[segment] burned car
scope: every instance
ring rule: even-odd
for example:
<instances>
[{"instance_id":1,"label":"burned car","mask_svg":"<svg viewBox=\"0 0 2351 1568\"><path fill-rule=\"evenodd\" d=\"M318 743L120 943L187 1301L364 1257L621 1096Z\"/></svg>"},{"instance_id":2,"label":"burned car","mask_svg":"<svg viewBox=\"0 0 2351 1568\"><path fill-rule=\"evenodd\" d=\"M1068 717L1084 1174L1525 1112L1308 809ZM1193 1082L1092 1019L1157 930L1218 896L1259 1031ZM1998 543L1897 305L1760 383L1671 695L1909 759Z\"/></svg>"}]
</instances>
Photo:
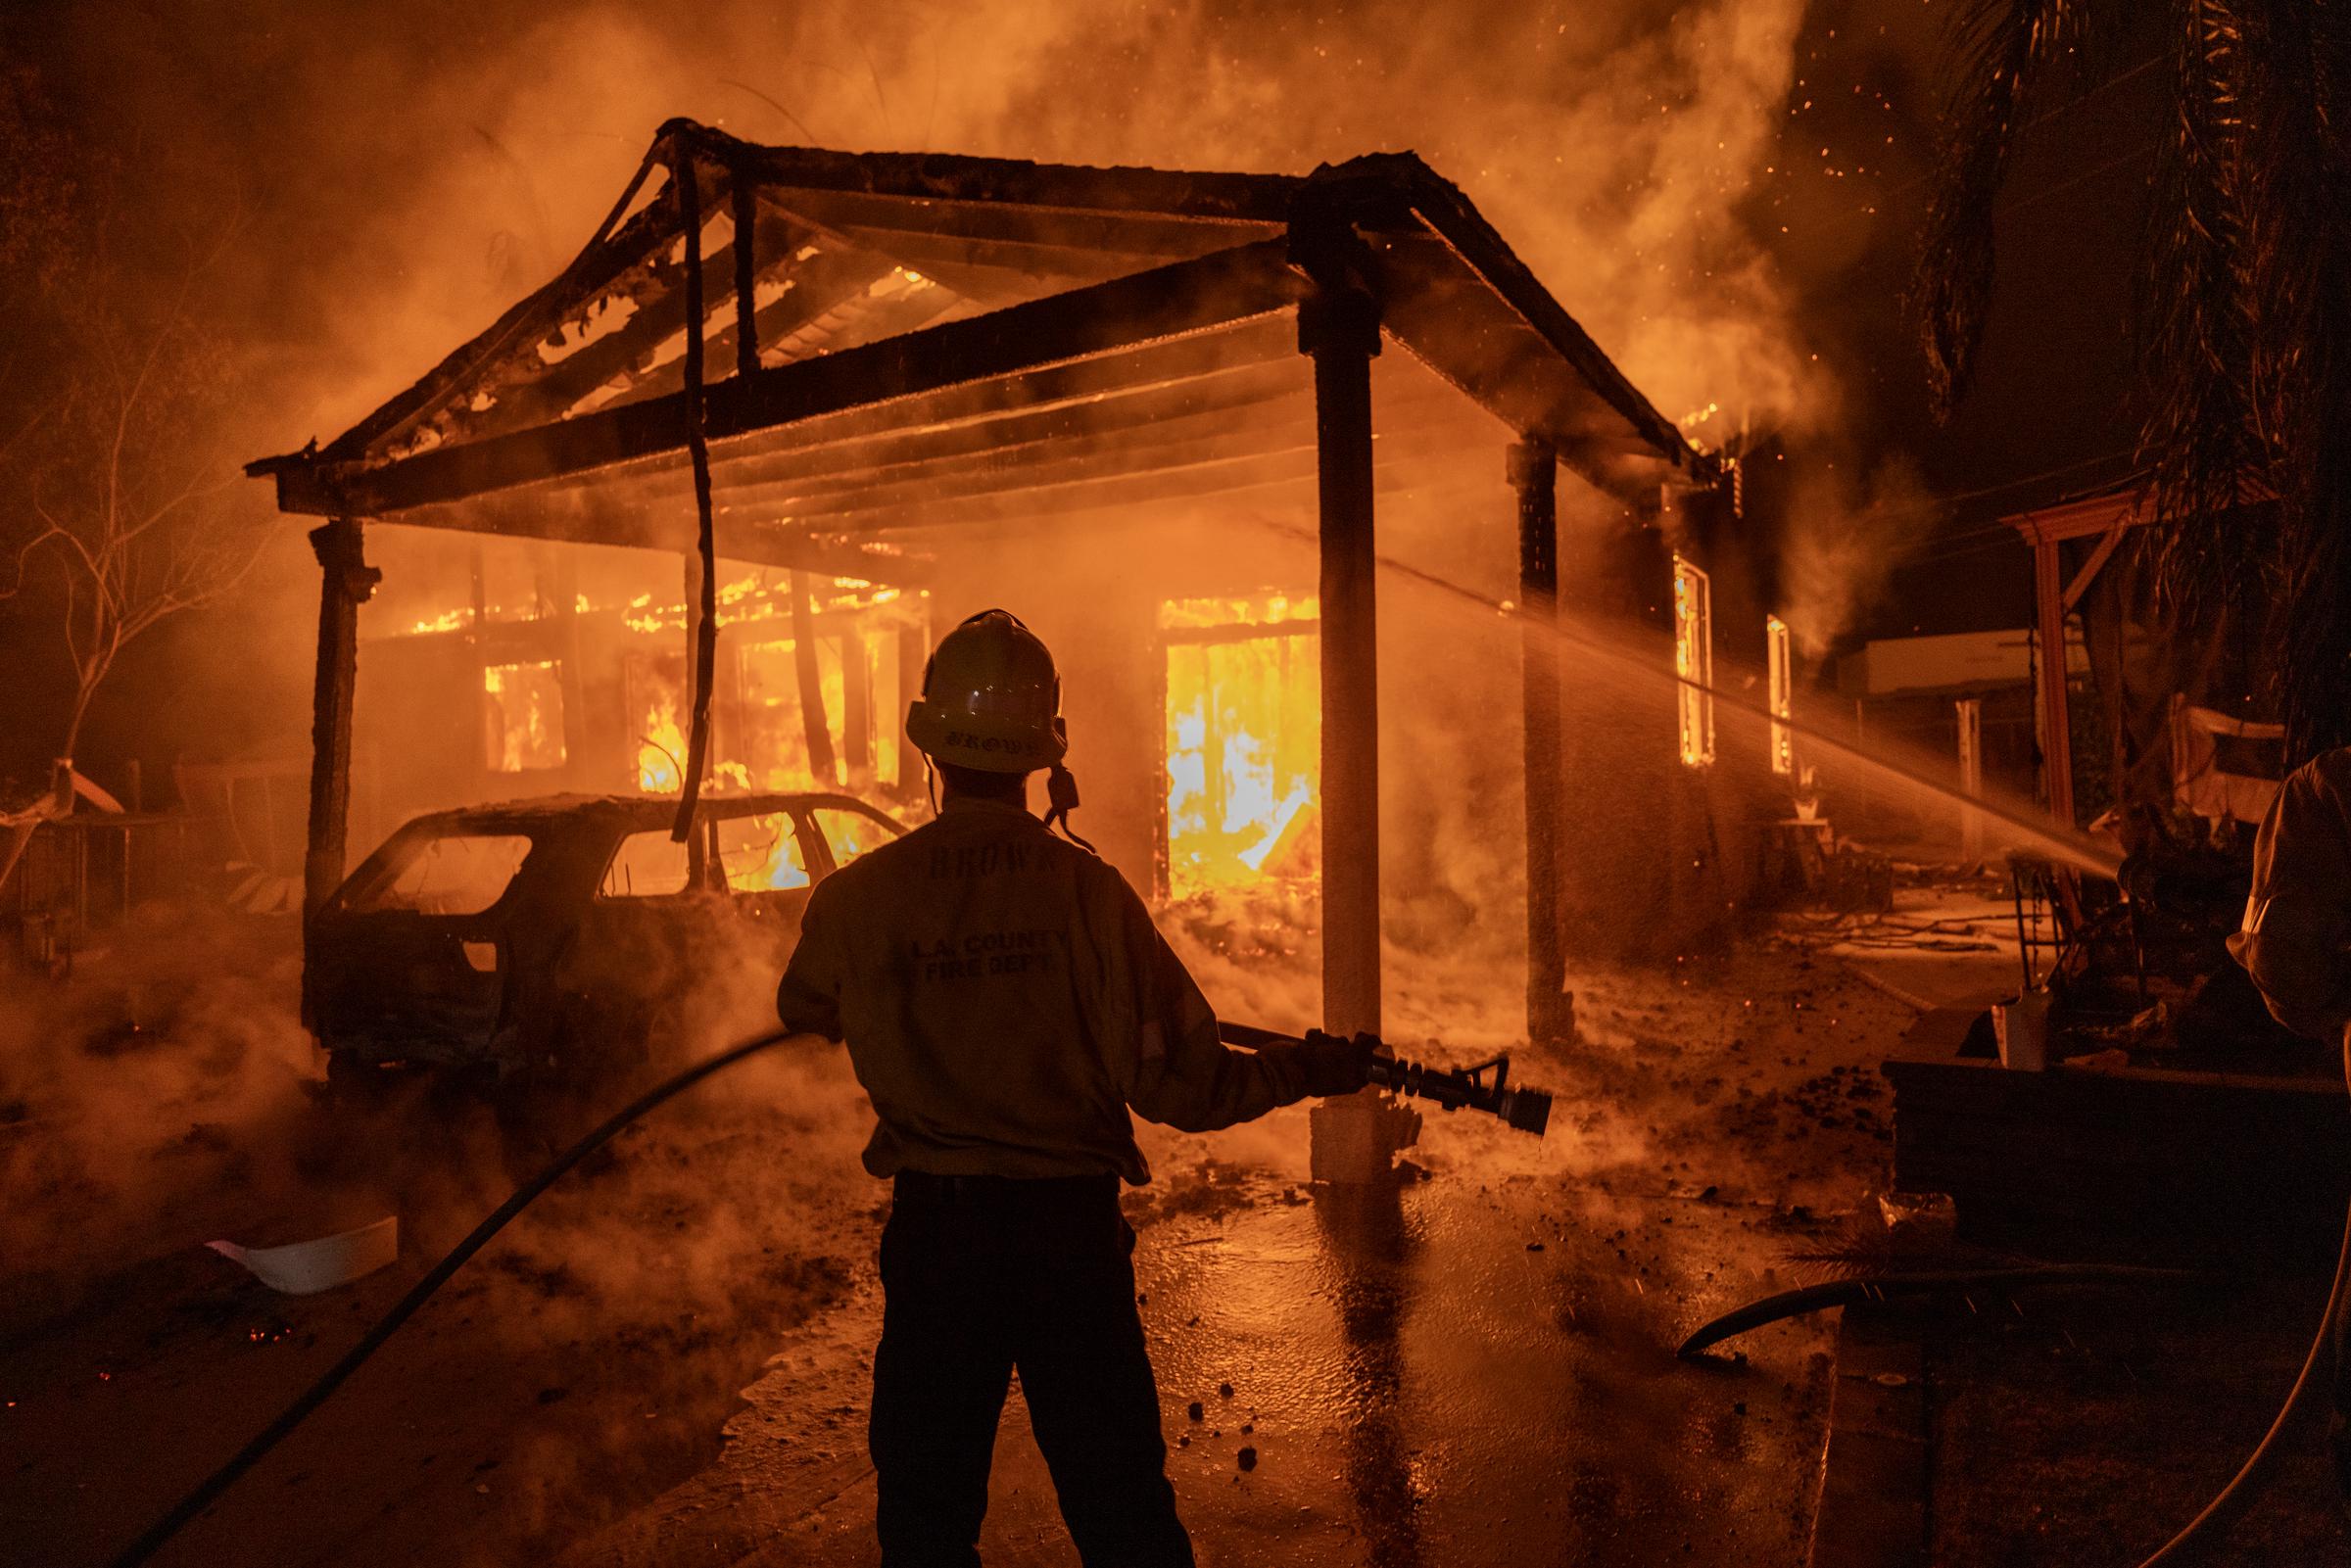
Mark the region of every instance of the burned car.
<instances>
[{"instance_id":1,"label":"burned car","mask_svg":"<svg viewBox=\"0 0 2351 1568\"><path fill-rule=\"evenodd\" d=\"M433 813L402 826L348 878L312 920L304 1016L328 1055L329 1083L344 1091L366 1091L395 1068L454 1069L503 1082L586 1084L628 1075L681 1041L690 1002L706 982L772 991L794 943L810 887L850 859L905 832L887 814L847 794L796 793L703 797L687 842L674 840L675 797L565 795Z\"/></svg>"}]
</instances>

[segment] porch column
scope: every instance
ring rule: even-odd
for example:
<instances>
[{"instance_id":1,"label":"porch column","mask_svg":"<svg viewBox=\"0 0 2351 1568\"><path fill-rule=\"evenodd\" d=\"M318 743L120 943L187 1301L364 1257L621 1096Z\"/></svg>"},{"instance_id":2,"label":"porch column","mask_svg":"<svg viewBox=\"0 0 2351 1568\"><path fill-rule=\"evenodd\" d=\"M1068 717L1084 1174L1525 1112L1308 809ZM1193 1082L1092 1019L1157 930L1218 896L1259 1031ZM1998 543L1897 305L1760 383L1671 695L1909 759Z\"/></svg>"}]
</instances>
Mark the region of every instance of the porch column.
<instances>
[{"instance_id":1,"label":"porch column","mask_svg":"<svg viewBox=\"0 0 2351 1568\"><path fill-rule=\"evenodd\" d=\"M1567 992L1559 905L1560 816L1562 778L1559 643L1556 635L1559 577L1556 476L1557 455L1547 443L1529 440L1509 448L1508 477L1516 495L1519 547L1518 612L1521 624L1522 692L1527 905L1527 967L1526 1024L1530 1042L1568 1040L1573 1034L1572 996Z\"/></svg>"},{"instance_id":2,"label":"porch column","mask_svg":"<svg viewBox=\"0 0 2351 1568\"><path fill-rule=\"evenodd\" d=\"M1300 348L1315 360L1319 487L1320 751L1323 1025L1334 1032L1379 1031L1381 1011L1375 580L1370 360L1380 350L1378 308L1371 294L1351 280L1328 281L1299 309ZM1393 1154L1415 1138L1419 1117L1373 1089L1322 1103L1310 1113L1310 1169L1316 1181L1365 1186L1393 1180Z\"/></svg>"},{"instance_id":3,"label":"porch column","mask_svg":"<svg viewBox=\"0 0 2351 1568\"><path fill-rule=\"evenodd\" d=\"M2041 536L2033 542L2039 650L2038 665L2040 716L2040 741L2049 813L2066 829L2076 826L2071 771L2063 588L2058 540Z\"/></svg>"},{"instance_id":4,"label":"porch column","mask_svg":"<svg viewBox=\"0 0 2351 1568\"><path fill-rule=\"evenodd\" d=\"M1958 698L1955 703L1955 726L1958 773L1961 791L1972 801L1982 795L1981 698ZM1980 810L1971 804L1962 806L1960 812L1963 855L1972 861L1981 859L1984 848L1984 819Z\"/></svg>"},{"instance_id":5,"label":"porch column","mask_svg":"<svg viewBox=\"0 0 2351 1568\"><path fill-rule=\"evenodd\" d=\"M1378 772L1372 445L1369 363L1380 348L1377 306L1361 290L1324 289L1299 308L1300 349L1314 360L1319 454L1321 727L1320 735L1323 1026L1335 1032L1377 1031L1380 1025Z\"/></svg>"},{"instance_id":6,"label":"porch column","mask_svg":"<svg viewBox=\"0 0 2351 1568\"><path fill-rule=\"evenodd\" d=\"M309 539L323 571L313 690L312 755L305 869L305 920L330 895L345 876L351 757L357 664L357 613L382 576L363 562L361 524L354 518L334 518L310 533Z\"/></svg>"}]
</instances>

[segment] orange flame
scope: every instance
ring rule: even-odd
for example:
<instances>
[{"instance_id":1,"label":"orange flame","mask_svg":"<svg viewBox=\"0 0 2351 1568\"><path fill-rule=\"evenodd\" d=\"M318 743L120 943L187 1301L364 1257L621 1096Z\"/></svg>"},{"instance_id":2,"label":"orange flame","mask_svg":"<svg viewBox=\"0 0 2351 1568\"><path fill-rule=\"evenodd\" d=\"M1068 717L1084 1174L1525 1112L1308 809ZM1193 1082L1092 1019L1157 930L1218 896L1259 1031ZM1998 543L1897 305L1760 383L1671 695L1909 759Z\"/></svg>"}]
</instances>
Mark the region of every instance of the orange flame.
<instances>
[{"instance_id":1,"label":"orange flame","mask_svg":"<svg viewBox=\"0 0 2351 1568\"><path fill-rule=\"evenodd\" d=\"M1252 884L1264 879L1311 879L1318 872L1319 677L1316 599L1273 595L1250 599L1180 600L1164 607L1161 618L1167 644L1168 867L1171 892L1179 895Z\"/></svg>"}]
</instances>

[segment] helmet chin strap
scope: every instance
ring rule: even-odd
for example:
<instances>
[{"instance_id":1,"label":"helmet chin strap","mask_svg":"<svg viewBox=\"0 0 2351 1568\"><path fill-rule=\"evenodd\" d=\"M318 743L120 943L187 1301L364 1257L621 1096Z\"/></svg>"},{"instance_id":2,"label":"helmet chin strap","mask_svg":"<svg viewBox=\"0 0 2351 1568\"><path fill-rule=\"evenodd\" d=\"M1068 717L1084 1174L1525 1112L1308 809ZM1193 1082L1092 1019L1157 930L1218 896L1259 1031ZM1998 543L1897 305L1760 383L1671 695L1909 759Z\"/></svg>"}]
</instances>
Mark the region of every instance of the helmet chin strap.
<instances>
[{"instance_id":1,"label":"helmet chin strap","mask_svg":"<svg viewBox=\"0 0 2351 1568\"><path fill-rule=\"evenodd\" d=\"M1080 804L1079 789L1073 774L1058 761L1050 765L1048 776L1048 810L1043 820L1048 829L1057 828L1068 839L1090 852L1099 855L1099 851L1084 837L1077 833L1068 821L1069 813Z\"/></svg>"}]
</instances>

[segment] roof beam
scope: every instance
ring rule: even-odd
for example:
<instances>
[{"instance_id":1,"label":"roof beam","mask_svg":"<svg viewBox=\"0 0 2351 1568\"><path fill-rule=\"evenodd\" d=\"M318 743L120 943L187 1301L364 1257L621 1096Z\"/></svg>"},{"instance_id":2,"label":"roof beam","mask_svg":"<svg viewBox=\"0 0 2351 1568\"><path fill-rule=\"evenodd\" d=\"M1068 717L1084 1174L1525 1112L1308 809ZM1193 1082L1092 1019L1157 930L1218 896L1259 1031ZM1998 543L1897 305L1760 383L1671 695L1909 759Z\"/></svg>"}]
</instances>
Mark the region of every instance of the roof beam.
<instances>
[{"instance_id":1,"label":"roof beam","mask_svg":"<svg viewBox=\"0 0 2351 1568\"><path fill-rule=\"evenodd\" d=\"M871 258L883 270L834 296L823 308L786 322L776 321L773 332L762 326L757 339L770 353L790 348L792 338L835 309L845 307L852 312L827 332L813 347L792 354L791 359L805 359L916 329L970 304L966 297L944 287L919 288L887 300L860 299L868 283L890 274L888 258ZM679 391L683 385L683 353L655 366L647 367L630 389L600 405L607 408L645 402ZM706 363L733 364L736 333L731 323L705 340Z\"/></svg>"},{"instance_id":2,"label":"roof beam","mask_svg":"<svg viewBox=\"0 0 2351 1568\"><path fill-rule=\"evenodd\" d=\"M1143 429L1164 429L1201 415L1248 410L1304 395L1302 363L1293 353L1269 360L1250 359L1179 380L1148 379L1134 390L1119 387L1091 394L1066 394L1012 412L957 422L938 422L749 455L716 465L715 473L722 499L738 488L878 472L902 465L1048 449L1069 439Z\"/></svg>"},{"instance_id":3,"label":"roof beam","mask_svg":"<svg viewBox=\"0 0 2351 1568\"><path fill-rule=\"evenodd\" d=\"M1519 319L1534 329L1551 351L1571 365L1586 390L1613 410L1656 458L1687 467L1695 455L1679 429L1657 409L1532 273L1458 188L1414 160L1405 180L1409 202L1436 241ZM1423 276L1441 275L1440 268L1423 268Z\"/></svg>"},{"instance_id":4,"label":"roof beam","mask_svg":"<svg viewBox=\"0 0 2351 1568\"><path fill-rule=\"evenodd\" d=\"M696 521L691 495L628 497L596 486L553 494L505 492L457 503L416 509L399 515L403 525L573 544L591 544L682 552L694 546ZM887 549L869 550L850 543L810 538L789 538L772 531L737 528L724 535L720 553L727 558L919 588L932 580L928 561Z\"/></svg>"},{"instance_id":5,"label":"roof beam","mask_svg":"<svg viewBox=\"0 0 2351 1568\"><path fill-rule=\"evenodd\" d=\"M712 456L715 487L722 500L736 488L965 453L1172 417L1216 406L1243 406L1297 392L1303 372L1288 320L1271 314L1221 331L1176 338L1115 354L1025 373L1005 381L970 385L877 408L853 408L805 423L779 437L783 445L747 443ZM627 498L681 494L678 463L642 466L627 474L588 473L530 490L529 494L560 494L579 487L608 490Z\"/></svg>"},{"instance_id":6,"label":"roof beam","mask_svg":"<svg viewBox=\"0 0 2351 1568\"><path fill-rule=\"evenodd\" d=\"M647 366L658 349L684 329L686 318L682 265L656 269L656 277L671 270L677 274L668 291L645 303L627 322L504 394L500 410L507 416L482 426L482 434L504 433L560 416L603 384ZM821 256L790 271L793 286L757 314L762 343L831 309L889 271L886 259ZM702 290L712 320L724 319L724 327L707 327L713 362L732 362L735 247L731 244L704 259ZM770 259L759 274L771 277L800 242L782 218L760 223L754 252Z\"/></svg>"},{"instance_id":7,"label":"roof beam","mask_svg":"<svg viewBox=\"0 0 2351 1568\"><path fill-rule=\"evenodd\" d=\"M848 223L839 231L857 245L891 258L917 269L972 267L1008 271L1025 276L1067 276L1085 282L1101 281L1165 263L1171 257L1163 253L1089 248L1071 245L986 239L907 226L884 228Z\"/></svg>"},{"instance_id":8,"label":"roof beam","mask_svg":"<svg viewBox=\"0 0 2351 1568\"><path fill-rule=\"evenodd\" d=\"M707 391L705 428L714 447L762 431L1107 355L1161 339L1207 333L1289 308L1307 287L1287 263L1282 240L1241 246L1069 292L713 384ZM276 468L281 509L308 513L373 517L678 453L686 443L683 393L481 441L436 449L378 467L297 461Z\"/></svg>"},{"instance_id":9,"label":"roof beam","mask_svg":"<svg viewBox=\"0 0 2351 1568\"><path fill-rule=\"evenodd\" d=\"M428 420L456 398L470 395L479 382L530 348L596 298L611 292L633 270L654 262L666 245L678 237L678 213L674 187L663 192L620 224L616 231L590 244L560 274L506 310L493 326L447 356L434 369L335 440L328 450L339 458L354 458L377 447L385 438ZM732 187L721 177L713 189L722 198Z\"/></svg>"},{"instance_id":10,"label":"roof beam","mask_svg":"<svg viewBox=\"0 0 2351 1568\"><path fill-rule=\"evenodd\" d=\"M746 517L749 533L817 538L951 525L975 516L989 519L1115 507L1132 502L1311 482L1318 468L1312 417L1272 449L1235 453L1223 440L1176 444L1156 454L1162 459L1142 468L1113 455L1031 465L957 479L847 492L770 522ZM1431 466L1460 455L1463 449L1449 433L1377 439L1373 464L1403 488L1425 482Z\"/></svg>"},{"instance_id":11,"label":"roof beam","mask_svg":"<svg viewBox=\"0 0 2351 1568\"><path fill-rule=\"evenodd\" d=\"M969 493L973 489L1014 489L1051 485L1066 476L1139 472L1213 457L1240 457L1312 447L1314 416L1311 396L1301 389L1276 401L1161 415L1147 421L1125 420L1105 428L1080 428L1029 443L996 447L959 455L921 453L903 462L730 486L720 496L722 512L811 517L882 504L893 498L911 500ZM1425 449L1431 432L1452 447L1463 411L1448 392L1443 404L1424 397L1393 406L1415 422L1380 440L1401 451Z\"/></svg>"}]
</instances>

